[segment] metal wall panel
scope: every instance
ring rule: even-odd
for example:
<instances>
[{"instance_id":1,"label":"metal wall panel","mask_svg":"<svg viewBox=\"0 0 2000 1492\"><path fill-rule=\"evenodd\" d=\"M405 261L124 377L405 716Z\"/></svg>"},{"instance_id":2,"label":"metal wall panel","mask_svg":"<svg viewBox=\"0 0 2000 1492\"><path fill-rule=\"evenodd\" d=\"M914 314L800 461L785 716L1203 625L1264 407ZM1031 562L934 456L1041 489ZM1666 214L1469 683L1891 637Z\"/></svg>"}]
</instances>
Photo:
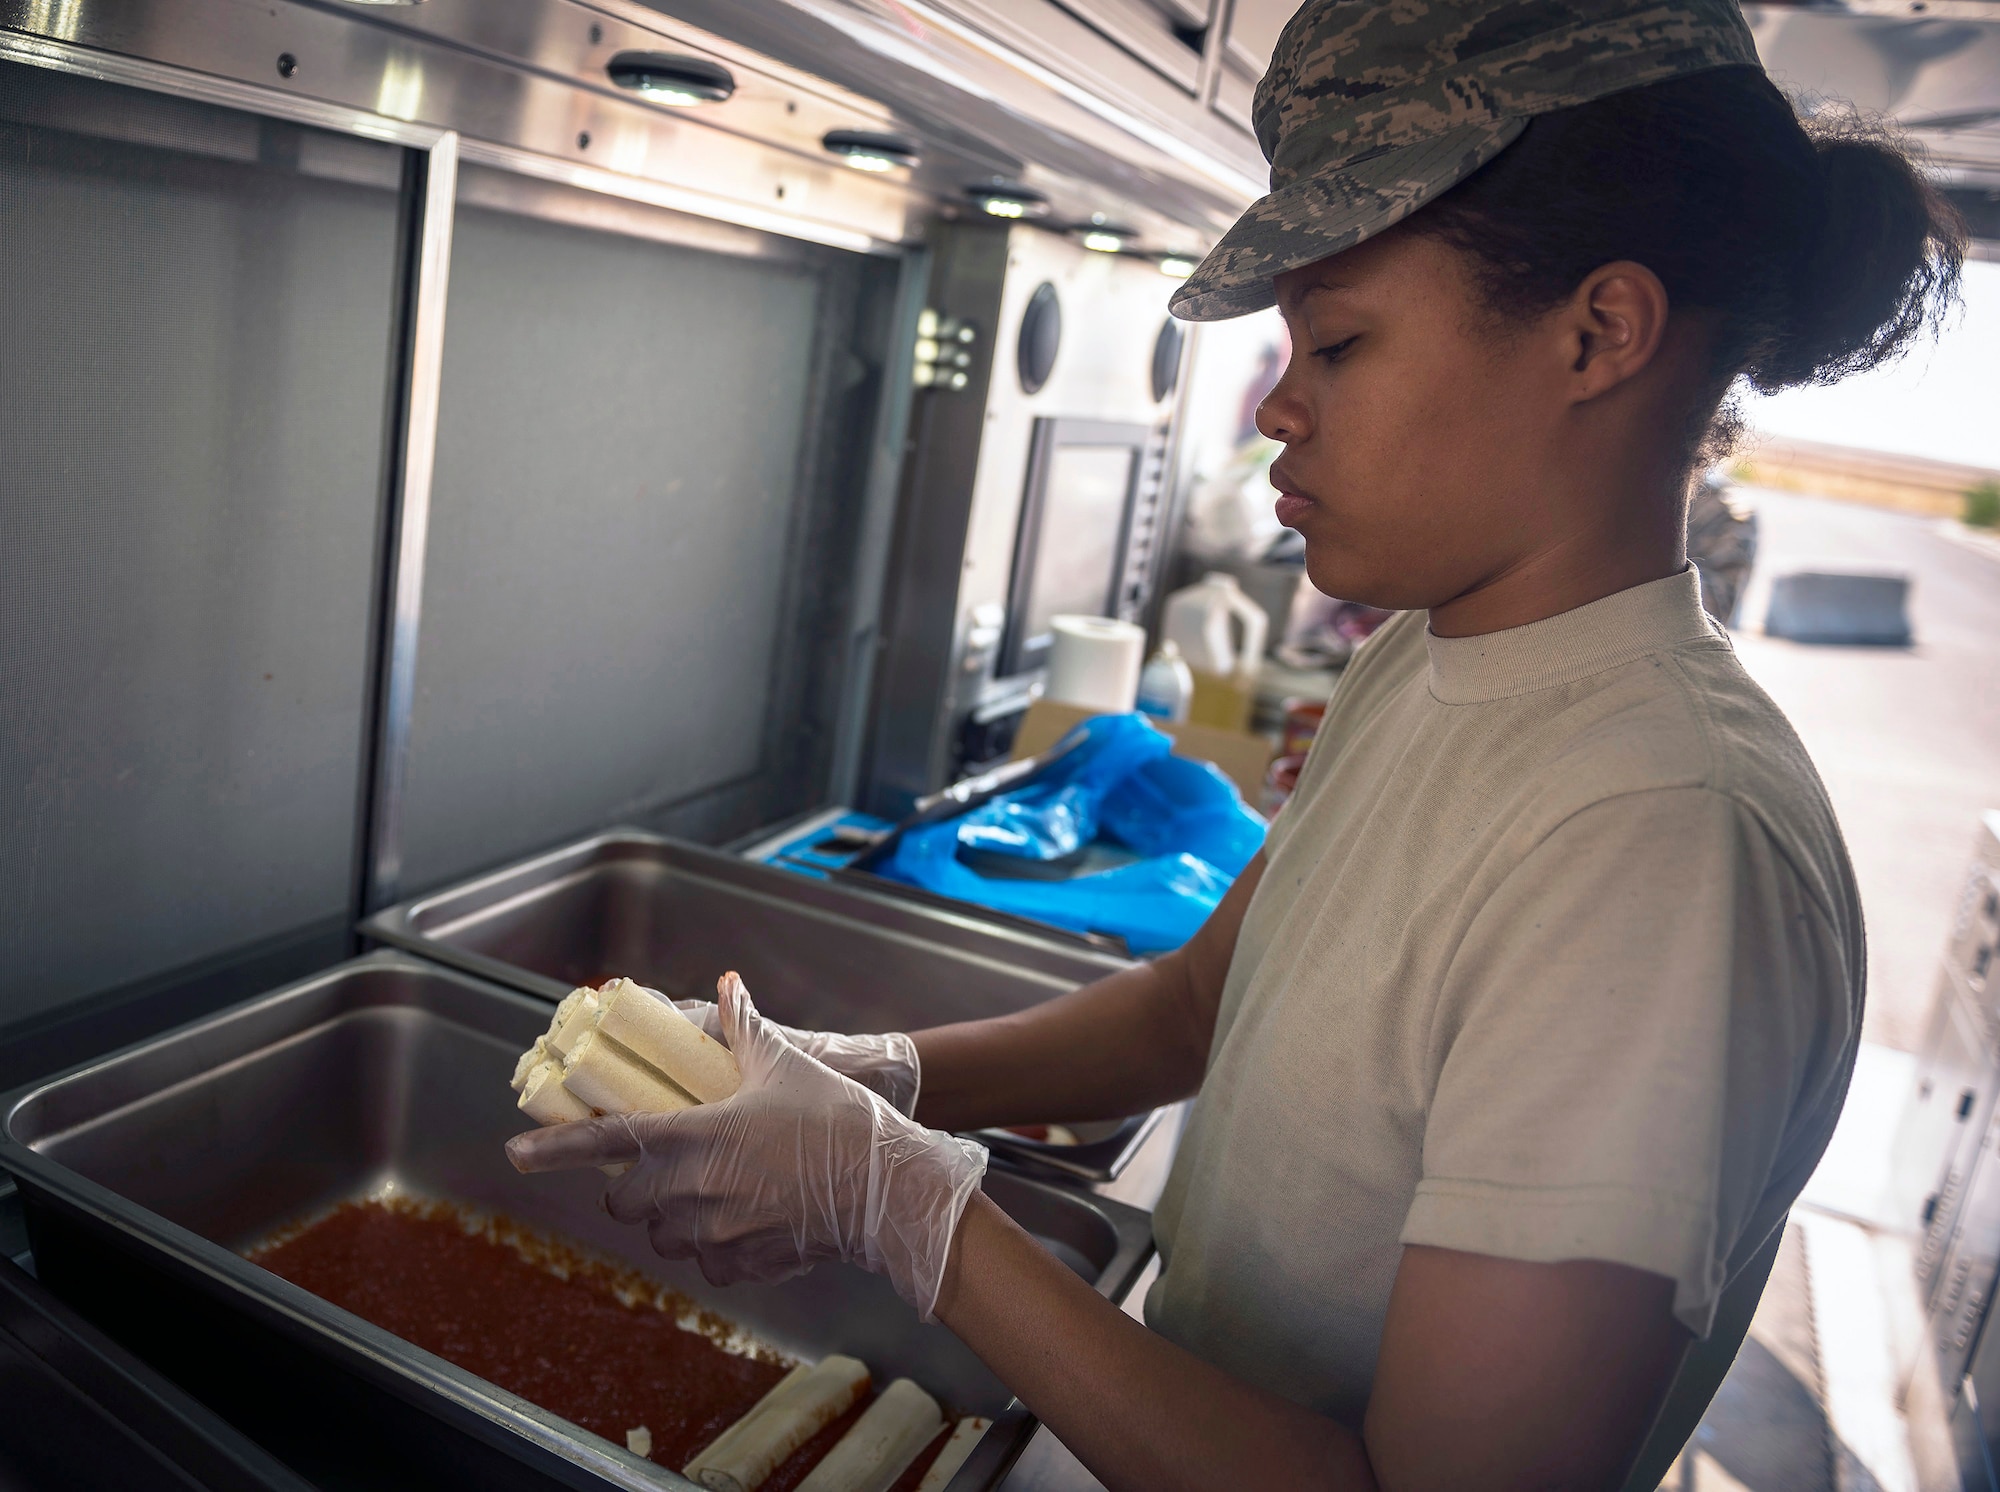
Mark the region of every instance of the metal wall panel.
<instances>
[{"instance_id":1,"label":"metal wall panel","mask_svg":"<svg viewBox=\"0 0 2000 1492\"><path fill-rule=\"evenodd\" d=\"M398 306L402 153L397 148L0 63L0 596L0 1025L13 1025L94 993L346 918L353 889L378 540Z\"/></svg>"},{"instance_id":2,"label":"metal wall panel","mask_svg":"<svg viewBox=\"0 0 2000 1492\"><path fill-rule=\"evenodd\" d=\"M402 843L406 894L600 825L633 820L754 778L765 768L782 643L819 323L820 278L799 264L730 256L462 205L454 235L437 453Z\"/></svg>"}]
</instances>

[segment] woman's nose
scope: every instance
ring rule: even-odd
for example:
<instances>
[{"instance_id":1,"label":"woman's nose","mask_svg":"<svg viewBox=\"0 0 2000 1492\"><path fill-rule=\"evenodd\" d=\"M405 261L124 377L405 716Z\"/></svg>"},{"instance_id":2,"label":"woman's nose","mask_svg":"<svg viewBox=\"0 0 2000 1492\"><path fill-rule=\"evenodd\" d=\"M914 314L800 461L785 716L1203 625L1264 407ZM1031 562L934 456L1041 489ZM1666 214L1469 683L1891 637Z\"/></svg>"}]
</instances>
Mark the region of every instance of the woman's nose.
<instances>
[{"instance_id":1,"label":"woman's nose","mask_svg":"<svg viewBox=\"0 0 2000 1492\"><path fill-rule=\"evenodd\" d=\"M1257 407L1255 420L1258 430L1267 438L1289 446L1305 437L1309 429L1308 418L1301 402L1287 393L1282 381Z\"/></svg>"}]
</instances>

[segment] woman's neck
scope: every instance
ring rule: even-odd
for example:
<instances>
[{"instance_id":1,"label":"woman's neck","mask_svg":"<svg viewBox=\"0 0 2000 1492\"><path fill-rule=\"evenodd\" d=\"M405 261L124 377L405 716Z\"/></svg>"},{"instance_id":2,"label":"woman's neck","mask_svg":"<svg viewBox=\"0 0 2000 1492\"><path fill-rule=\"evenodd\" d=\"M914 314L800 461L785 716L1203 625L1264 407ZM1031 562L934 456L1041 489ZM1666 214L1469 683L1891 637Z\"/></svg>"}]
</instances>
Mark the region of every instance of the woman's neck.
<instances>
[{"instance_id":1,"label":"woman's neck","mask_svg":"<svg viewBox=\"0 0 2000 1492\"><path fill-rule=\"evenodd\" d=\"M1684 571L1688 563L1685 541L1685 488L1682 480L1656 481L1629 484L1608 499L1604 491L1576 494L1574 500L1559 505L1574 516L1487 577L1450 600L1429 609L1429 629L1441 638L1470 636L1510 629L1558 615L1627 589Z\"/></svg>"}]
</instances>

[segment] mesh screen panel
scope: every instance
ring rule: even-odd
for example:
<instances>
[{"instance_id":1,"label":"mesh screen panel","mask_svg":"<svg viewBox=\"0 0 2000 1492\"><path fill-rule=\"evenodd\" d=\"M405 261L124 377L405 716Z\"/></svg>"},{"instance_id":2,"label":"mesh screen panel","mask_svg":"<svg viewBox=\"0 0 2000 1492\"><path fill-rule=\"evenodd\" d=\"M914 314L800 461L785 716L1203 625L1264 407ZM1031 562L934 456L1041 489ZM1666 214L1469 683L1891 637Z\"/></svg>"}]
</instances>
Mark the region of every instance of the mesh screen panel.
<instances>
[{"instance_id":1,"label":"mesh screen panel","mask_svg":"<svg viewBox=\"0 0 2000 1492\"><path fill-rule=\"evenodd\" d=\"M462 206L455 226L438 446L404 825L404 894L566 838L756 776L765 764L774 678L783 653L787 554L792 547L822 281L818 272Z\"/></svg>"},{"instance_id":2,"label":"mesh screen panel","mask_svg":"<svg viewBox=\"0 0 2000 1492\"><path fill-rule=\"evenodd\" d=\"M0 640L0 1025L346 913L351 893L397 278L399 153L396 149L10 65L0 65Z\"/></svg>"}]
</instances>

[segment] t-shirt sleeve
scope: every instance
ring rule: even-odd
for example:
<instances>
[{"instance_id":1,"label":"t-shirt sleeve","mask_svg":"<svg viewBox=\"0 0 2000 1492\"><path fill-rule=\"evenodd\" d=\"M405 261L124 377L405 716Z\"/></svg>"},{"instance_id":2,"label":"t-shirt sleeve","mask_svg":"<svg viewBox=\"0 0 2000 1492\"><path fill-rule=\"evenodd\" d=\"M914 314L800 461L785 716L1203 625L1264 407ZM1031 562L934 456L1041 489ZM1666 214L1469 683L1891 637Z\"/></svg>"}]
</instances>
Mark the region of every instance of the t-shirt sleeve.
<instances>
[{"instance_id":1,"label":"t-shirt sleeve","mask_svg":"<svg viewBox=\"0 0 2000 1492\"><path fill-rule=\"evenodd\" d=\"M1728 796L1703 788L1651 790L1602 801L1571 817L1525 855L1472 918L1441 989L1430 1040L1436 1079L1423 1146L1422 1174L1401 1240L1541 1263L1586 1258L1623 1263L1674 1279L1676 1317L1704 1336L1725 1281L1761 1244L1808 1176L1838 1114L1853 1044L1844 961L1828 921L1762 826Z\"/></svg>"}]
</instances>

